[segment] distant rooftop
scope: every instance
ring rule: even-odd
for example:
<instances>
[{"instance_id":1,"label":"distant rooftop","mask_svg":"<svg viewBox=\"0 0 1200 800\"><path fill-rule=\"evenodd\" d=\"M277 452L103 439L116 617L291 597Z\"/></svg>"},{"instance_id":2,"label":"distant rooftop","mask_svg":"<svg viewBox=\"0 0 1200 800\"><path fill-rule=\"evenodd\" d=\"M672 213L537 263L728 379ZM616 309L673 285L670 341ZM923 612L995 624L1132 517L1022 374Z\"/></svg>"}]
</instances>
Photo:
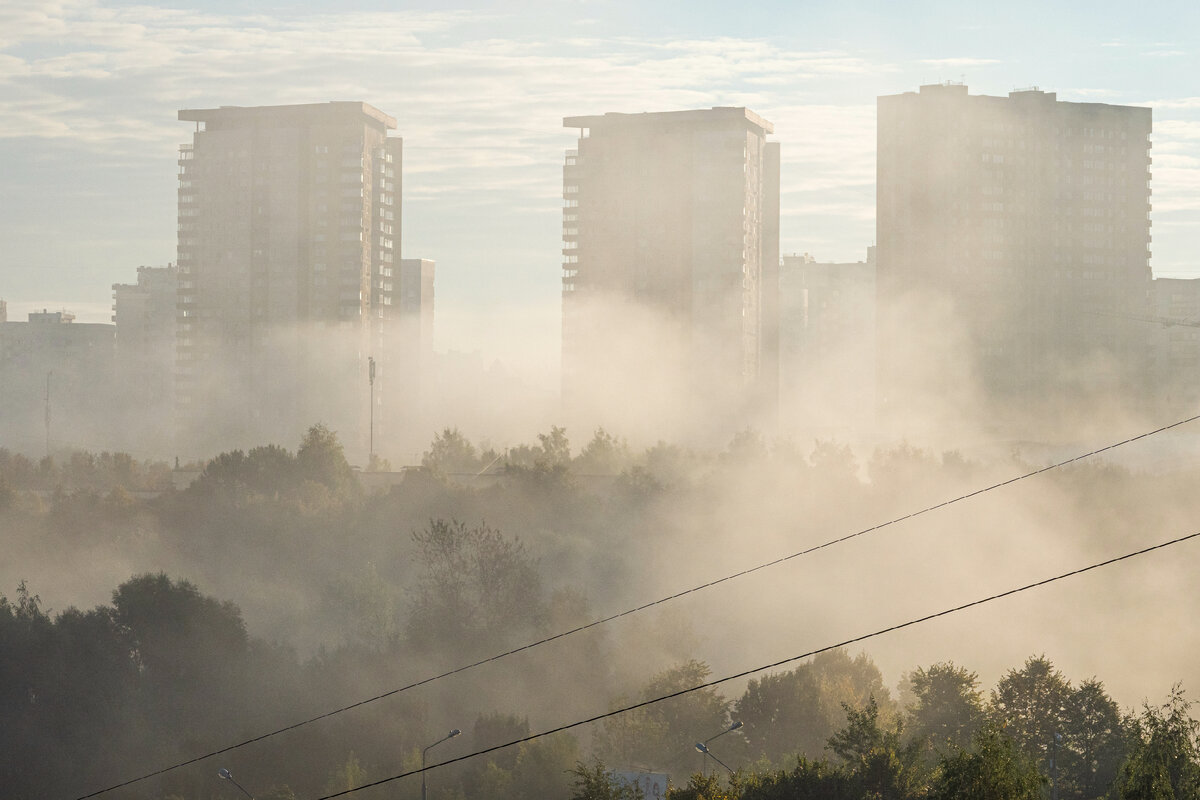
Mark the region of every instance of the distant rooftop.
<instances>
[{"instance_id":1,"label":"distant rooftop","mask_svg":"<svg viewBox=\"0 0 1200 800\"><path fill-rule=\"evenodd\" d=\"M714 107L710 109L685 110L681 111L632 113L610 112L600 115L564 117L563 126L567 128L599 128L607 126L645 123L654 124L674 122L687 123L743 122L760 129L767 134L773 133L773 124L744 107Z\"/></svg>"},{"instance_id":2,"label":"distant rooftop","mask_svg":"<svg viewBox=\"0 0 1200 800\"><path fill-rule=\"evenodd\" d=\"M235 106L223 106L213 109L183 109L178 112L178 120L205 123L206 127L243 126L267 121L278 122L303 119L310 122L319 118L358 115L381 124L388 129L396 129L397 120L367 103L359 101L332 101L325 103L249 107Z\"/></svg>"}]
</instances>

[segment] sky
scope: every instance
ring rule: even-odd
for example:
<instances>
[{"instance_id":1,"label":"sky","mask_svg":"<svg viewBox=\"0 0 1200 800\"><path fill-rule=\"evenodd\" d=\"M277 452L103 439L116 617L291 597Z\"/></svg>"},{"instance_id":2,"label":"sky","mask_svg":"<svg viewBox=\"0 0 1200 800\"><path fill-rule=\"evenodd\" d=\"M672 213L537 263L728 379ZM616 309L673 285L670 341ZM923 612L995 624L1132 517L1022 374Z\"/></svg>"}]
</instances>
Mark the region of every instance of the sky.
<instances>
[{"instance_id":1,"label":"sky","mask_svg":"<svg viewBox=\"0 0 1200 800\"><path fill-rule=\"evenodd\" d=\"M402 255L436 260L436 349L475 352L519 370L557 367L559 332L561 163L574 138L561 119L572 115L745 105L772 122L783 153L781 252L810 252L821 261L860 261L874 238L875 98L946 80L966 82L972 94L1000 95L1033 85L1069 101L1149 105L1153 114L1153 266L1156 276L1200 278L1200 3L1160 1L1137 14L1130 3L837 2L657 3L617 0L438 3L360 2L349 9L328 0L267 4L217 1L146 4L90 0L0 0L0 293L15 320L36 306L73 311L80 321L109 321L112 283L135 282L137 265L162 265L175 259L176 148L190 139L190 126L176 120L177 109L362 100L395 117L405 142Z\"/></svg>"}]
</instances>

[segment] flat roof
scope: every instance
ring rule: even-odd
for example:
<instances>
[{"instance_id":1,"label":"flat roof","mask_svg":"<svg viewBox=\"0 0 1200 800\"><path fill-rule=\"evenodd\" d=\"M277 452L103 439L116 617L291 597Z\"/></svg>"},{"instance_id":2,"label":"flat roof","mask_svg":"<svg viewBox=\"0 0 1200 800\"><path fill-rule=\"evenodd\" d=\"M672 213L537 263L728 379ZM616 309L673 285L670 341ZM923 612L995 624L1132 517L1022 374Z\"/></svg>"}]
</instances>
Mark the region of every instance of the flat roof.
<instances>
[{"instance_id":1,"label":"flat roof","mask_svg":"<svg viewBox=\"0 0 1200 800\"><path fill-rule=\"evenodd\" d=\"M285 117L303 117L316 118L322 115L335 115L358 114L383 125L386 129L395 129L398 125L396 119L384 113L368 103L359 101L332 101L324 103L248 107L238 106L223 106L213 109L185 109L177 111L179 121L212 122L248 122L256 118Z\"/></svg>"},{"instance_id":2,"label":"flat roof","mask_svg":"<svg viewBox=\"0 0 1200 800\"><path fill-rule=\"evenodd\" d=\"M634 113L610 112L600 115L563 117L563 126L567 128L598 128L610 124L635 124L639 121L656 122L722 122L734 120L740 121L761 129L766 133L773 133L773 124L744 107L714 107L710 109L703 109L663 112L648 112Z\"/></svg>"}]
</instances>

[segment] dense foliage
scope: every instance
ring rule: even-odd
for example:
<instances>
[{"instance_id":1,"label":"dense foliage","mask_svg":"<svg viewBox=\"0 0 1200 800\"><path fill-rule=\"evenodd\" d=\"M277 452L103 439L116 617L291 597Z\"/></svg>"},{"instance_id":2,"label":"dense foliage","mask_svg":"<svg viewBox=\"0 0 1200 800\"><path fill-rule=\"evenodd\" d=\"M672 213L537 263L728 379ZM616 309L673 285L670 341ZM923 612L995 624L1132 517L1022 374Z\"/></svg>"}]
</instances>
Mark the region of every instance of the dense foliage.
<instances>
[{"instance_id":1,"label":"dense foliage","mask_svg":"<svg viewBox=\"0 0 1200 800\"><path fill-rule=\"evenodd\" d=\"M694 453L663 442L640 453L602 429L575 456L561 427L503 453L473 444L455 429L438 433L423 461L374 491L349 466L335 433L315 425L294 453L273 444L216 456L184 490L171 488L171 469L118 456L77 454L35 462L0 449L0 523L12 576L35 576L0 601L0 792L6 798L76 797L380 694L384 699L112 792L108 797L196 800L233 796L215 771L226 766L258 797L315 797L418 768L423 749L457 727L464 732L429 751L429 763L518 742L426 774L433 800L637 799L609 770L670 772L678 799L1042 797L1052 789L1062 799L1200 797L1198 732L1181 692L1137 715L1122 711L1097 678L1070 681L1044 656L1032 656L985 691L975 671L947 662L915 666L893 693L868 654L835 649L734 687L708 687L558 735L524 741L533 731L688 689L712 679L712 668L696 656L705 618L657 608L428 683L423 680L666 594L664 574L683 587L712 576L679 545L724 525L768 536L773 518L802 519L815 530L845 531L986 482L995 471L951 453L938 457L907 445L874 453L864 465L845 447L820 442L807 454L746 431L719 454ZM1152 496L1172 485L1106 467L1080 467L1057 474L1053 490L1077 505L1095 542L1122 541L1122 495ZM724 575L732 557L760 558L754 537L706 541ZM108 579L102 595L55 613L39 598ZM417 798L418 778L387 784L393 796ZM1139 513L1167 516L1166 504L1141 503ZM708 759L693 746L709 739Z\"/></svg>"}]
</instances>

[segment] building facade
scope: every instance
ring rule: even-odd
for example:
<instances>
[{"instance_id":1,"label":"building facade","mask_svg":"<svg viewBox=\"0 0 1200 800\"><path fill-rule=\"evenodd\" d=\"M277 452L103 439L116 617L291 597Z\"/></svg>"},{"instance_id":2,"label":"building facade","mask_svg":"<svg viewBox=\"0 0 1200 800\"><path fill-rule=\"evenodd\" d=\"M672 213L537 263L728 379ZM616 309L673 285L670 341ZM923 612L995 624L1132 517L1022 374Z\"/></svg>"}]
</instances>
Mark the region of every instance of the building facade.
<instances>
[{"instance_id":1,"label":"building facade","mask_svg":"<svg viewBox=\"0 0 1200 800\"><path fill-rule=\"evenodd\" d=\"M950 83L878 99L877 224L881 404L893 419L927 408L931 394L996 409L1031 404L1050 412L1070 413L1081 397L1114 399L1144 385L1149 357L1146 330L1129 317L1148 313L1150 301L1150 154L1151 112L1149 108L1058 101L1055 94L1033 89L1014 91L1004 98L969 94L965 85Z\"/></svg>"},{"instance_id":2,"label":"building facade","mask_svg":"<svg viewBox=\"0 0 1200 800\"><path fill-rule=\"evenodd\" d=\"M873 428L875 416L876 286L875 247L869 247L865 261L842 263L823 263L808 254L783 256L779 276L780 428L802 441L812 435L841 438Z\"/></svg>"},{"instance_id":3,"label":"building facade","mask_svg":"<svg viewBox=\"0 0 1200 800\"><path fill-rule=\"evenodd\" d=\"M705 427L716 413L733 412L730 422L745 427L753 414L773 414L777 389L777 327L779 148L766 139L773 125L745 108L714 108L709 110L568 117L563 126L580 131L577 147L566 154L563 184L563 401L569 418L627 429L628 419L613 419L612 409L640 412L647 422L673 420L679 434Z\"/></svg>"},{"instance_id":4,"label":"building facade","mask_svg":"<svg viewBox=\"0 0 1200 800\"><path fill-rule=\"evenodd\" d=\"M394 272L400 248L402 139L388 135L396 120L362 101L300 105L182 110L178 119L196 123L192 142L180 147L176 401L184 449L207 451L272 442L295 443L305 428L319 420L338 432L350 453L366 448L370 412L369 363L376 362L375 397L385 409L393 362L388 321L393 314Z\"/></svg>"},{"instance_id":5,"label":"building facade","mask_svg":"<svg viewBox=\"0 0 1200 800\"><path fill-rule=\"evenodd\" d=\"M27 322L0 321L0 430L0 437L17 451L41 455L64 448L99 450L123 448L121 438L112 428L112 415L116 402L114 372L115 326L108 324L78 323L71 312L46 310L28 313Z\"/></svg>"},{"instance_id":6,"label":"building facade","mask_svg":"<svg viewBox=\"0 0 1200 800\"><path fill-rule=\"evenodd\" d=\"M174 264L162 267L141 266L137 268L137 282L133 284L113 284L112 322L116 324L116 343L114 373L119 401L113 415L113 425L122 431L128 449L137 452L151 452L163 459L172 453L173 433L174 379L176 352L175 336L178 292L178 271Z\"/></svg>"},{"instance_id":7,"label":"building facade","mask_svg":"<svg viewBox=\"0 0 1200 800\"><path fill-rule=\"evenodd\" d=\"M1165 414L1191 414L1200 398L1200 279L1154 278L1154 312L1151 318L1143 320L1152 333L1154 345L1155 374L1154 387Z\"/></svg>"}]
</instances>

